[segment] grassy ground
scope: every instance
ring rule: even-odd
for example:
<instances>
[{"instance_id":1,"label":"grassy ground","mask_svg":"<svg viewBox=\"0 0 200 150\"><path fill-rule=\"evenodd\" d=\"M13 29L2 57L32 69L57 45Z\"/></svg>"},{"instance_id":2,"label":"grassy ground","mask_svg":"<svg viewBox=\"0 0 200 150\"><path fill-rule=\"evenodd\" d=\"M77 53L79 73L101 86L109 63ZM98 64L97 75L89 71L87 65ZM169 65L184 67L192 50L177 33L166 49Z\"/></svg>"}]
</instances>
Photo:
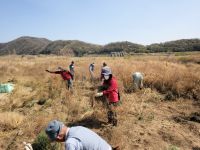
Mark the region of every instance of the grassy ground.
<instances>
[{"instance_id":1,"label":"grassy ground","mask_svg":"<svg viewBox=\"0 0 200 150\"><path fill-rule=\"evenodd\" d=\"M168 150L177 149L190 150L200 147L200 124L196 121L192 119L194 113L200 113L200 53L192 54L185 56L134 56L121 58L101 57L91 57L75 58L58 56L27 56L23 57L17 56L10 56L0 57L0 74L1 82L4 83L9 81L15 83L15 90L10 94L0 94L0 149L23 149L22 142L24 141L33 143L39 133L43 131L48 122L53 119L57 119L63 121L67 125L82 125L90 128L98 133L113 145L120 145L121 149L126 150ZM105 61L112 69L113 74L117 77L123 101L122 105L118 108L119 116L119 125L116 127L106 126L106 109L101 103L95 102L94 107L90 107L96 87L101 83L99 82L91 83L88 68L90 63L95 62L95 77L99 77L101 65ZM46 73L45 69L56 70L59 65L67 69L72 60L75 61L75 72L76 70L73 95L65 89L65 85L59 75ZM131 74L136 71L143 72L145 77L143 90L132 92L132 81Z\"/></svg>"}]
</instances>

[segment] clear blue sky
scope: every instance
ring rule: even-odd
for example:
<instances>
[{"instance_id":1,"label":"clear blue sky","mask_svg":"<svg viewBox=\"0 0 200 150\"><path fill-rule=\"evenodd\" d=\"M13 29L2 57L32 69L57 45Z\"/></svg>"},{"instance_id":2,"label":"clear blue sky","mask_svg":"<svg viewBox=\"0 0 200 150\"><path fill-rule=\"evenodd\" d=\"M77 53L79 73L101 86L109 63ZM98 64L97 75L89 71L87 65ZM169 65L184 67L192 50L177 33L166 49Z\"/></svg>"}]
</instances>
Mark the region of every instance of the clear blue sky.
<instances>
[{"instance_id":1,"label":"clear blue sky","mask_svg":"<svg viewBox=\"0 0 200 150\"><path fill-rule=\"evenodd\" d=\"M147 44L156 43L185 38L200 38L200 0L0 0L0 43L8 42L21 36L26 36L43 37L52 40L79 40L91 43L100 44L105 44L118 41L128 41L141 44Z\"/></svg>"}]
</instances>

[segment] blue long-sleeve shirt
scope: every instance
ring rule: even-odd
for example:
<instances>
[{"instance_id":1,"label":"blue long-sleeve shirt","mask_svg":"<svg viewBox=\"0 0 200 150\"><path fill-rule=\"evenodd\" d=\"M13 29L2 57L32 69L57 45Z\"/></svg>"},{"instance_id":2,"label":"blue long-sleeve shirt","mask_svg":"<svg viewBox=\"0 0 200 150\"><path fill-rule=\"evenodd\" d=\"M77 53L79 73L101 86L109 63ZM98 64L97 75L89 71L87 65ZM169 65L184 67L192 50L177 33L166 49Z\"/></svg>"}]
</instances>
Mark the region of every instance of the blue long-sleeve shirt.
<instances>
[{"instance_id":1,"label":"blue long-sleeve shirt","mask_svg":"<svg viewBox=\"0 0 200 150\"><path fill-rule=\"evenodd\" d=\"M65 145L65 150L110 150L112 149L110 145L103 139L101 137L91 130L81 126L75 126L77 127L73 127L69 128L69 130L67 134L66 132Z\"/></svg>"}]
</instances>

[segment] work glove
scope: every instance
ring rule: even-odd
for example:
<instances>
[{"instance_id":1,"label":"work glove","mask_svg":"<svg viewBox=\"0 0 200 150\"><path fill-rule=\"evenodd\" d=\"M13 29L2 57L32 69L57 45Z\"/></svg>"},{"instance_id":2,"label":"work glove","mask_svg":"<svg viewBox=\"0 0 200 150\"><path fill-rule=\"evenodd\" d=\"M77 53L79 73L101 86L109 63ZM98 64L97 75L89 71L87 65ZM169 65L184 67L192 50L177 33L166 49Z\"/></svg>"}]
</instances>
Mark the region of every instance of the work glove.
<instances>
[{"instance_id":1,"label":"work glove","mask_svg":"<svg viewBox=\"0 0 200 150\"><path fill-rule=\"evenodd\" d=\"M32 145L29 143L23 142L24 146L24 149L27 150L33 150Z\"/></svg>"},{"instance_id":2,"label":"work glove","mask_svg":"<svg viewBox=\"0 0 200 150\"><path fill-rule=\"evenodd\" d=\"M103 96L103 92L98 92L100 93L96 93L95 96L96 97L98 97Z\"/></svg>"}]
</instances>

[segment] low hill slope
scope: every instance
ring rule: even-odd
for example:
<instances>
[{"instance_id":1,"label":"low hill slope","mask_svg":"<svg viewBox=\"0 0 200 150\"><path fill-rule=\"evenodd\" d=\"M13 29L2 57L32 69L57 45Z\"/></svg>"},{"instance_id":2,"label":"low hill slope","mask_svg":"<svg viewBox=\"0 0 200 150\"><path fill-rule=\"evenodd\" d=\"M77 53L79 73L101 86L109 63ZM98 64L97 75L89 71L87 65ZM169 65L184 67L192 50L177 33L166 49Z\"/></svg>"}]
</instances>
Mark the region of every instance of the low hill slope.
<instances>
[{"instance_id":1,"label":"low hill slope","mask_svg":"<svg viewBox=\"0 0 200 150\"><path fill-rule=\"evenodd\" d=\"M39 54L51 41L48 40L44 38L27 37L27 36L25 37L21 37L17 39L10 42L6 43L0 45L0 55L15 54L21 55L25 54L34 55Z\"/></svg>"},{"instance_id":2,"label":"low hill slope","mask_svg":"<svg viewBox=\"0 0 200 150\"><path fill-rule=\"evenodd\" d=\"M64 55L81 56L82 56L87 53L87 54L92 53L93 53L100 50L102 46L87 43L80 41L74 40L64 41L60 40L58 41L54 41L49 44L41 53L42 54L49 54Z\"/></svg>"},{"instance_id":3,"label":"low hill slope","mask_svg":"<svg viewBox=\"0 0 200 150\"><path fill-rule=\"evenodd\" d=\"M146 52L146 50L145 46L138 44L133 43L126 41L122 42L120 42L110 43L104 46L102 50L102 51L99 52L103 53L118 52L125 52L129 53L133 52L137 53L138 52Z\"/></svg>"},{"instance_id":4,"label":"low hill slope","mask_svg":"<svg viewBox=\"0 0 200 150\"><path fill-rule=\"evenodd\" d=\"M147 50L149 50L151 52L177 52L194 51L200 51L200 40L198 39L180 39L182 40L171 41L163 43L158 44L156 43L157 44L152 44L148 46L147 45Z\"/></svg>"},{"instance_id":5,"label":"low hill slope","mask_svg":"<svg viewBox=\"0 0 200 150\"><path fill-rule=\"evenodd\" d=\"M200 39L184 39L162 43L158 43L152 44L147 46L130 42L126 41L109 43L106 45L100 45L88 43L82 41L74 40L63 40L51 41L47 39L43 38L30 37L26 36L25 37L21 37L15 40L11 41L7 43L0 43L0 55L15 54L20 55L24 55L51 54L58 55L79 56L83 56L93 54L95 55L104 54L108 55L112 52L124 52L129 54L138 53L147 53L168 52L175 52L196 51L200 51Z\"/></svg>"}]
</instances>

